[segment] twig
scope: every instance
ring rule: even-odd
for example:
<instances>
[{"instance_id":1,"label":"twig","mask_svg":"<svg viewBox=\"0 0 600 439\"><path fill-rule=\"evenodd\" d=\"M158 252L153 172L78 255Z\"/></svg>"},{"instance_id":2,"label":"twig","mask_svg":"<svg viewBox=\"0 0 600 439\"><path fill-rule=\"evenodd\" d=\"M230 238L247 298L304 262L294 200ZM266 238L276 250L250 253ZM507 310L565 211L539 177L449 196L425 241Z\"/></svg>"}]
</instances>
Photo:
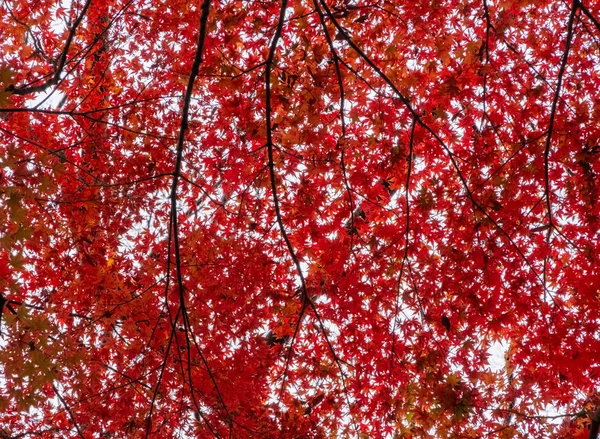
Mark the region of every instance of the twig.
<instances>
[{"instance_id":1,"label":"twig","mask_svg":"<svg viewBox=\"0 0 600 439\"><path fill-rule=\"evenodd\" d=\"M86 439L85 438L80 428L70 407L63 398L60 393L56 386L52 383L52 387L54 391L61 403L64 407L72 421L79 435L82 439Z\"/></svg>"}]
</instances>

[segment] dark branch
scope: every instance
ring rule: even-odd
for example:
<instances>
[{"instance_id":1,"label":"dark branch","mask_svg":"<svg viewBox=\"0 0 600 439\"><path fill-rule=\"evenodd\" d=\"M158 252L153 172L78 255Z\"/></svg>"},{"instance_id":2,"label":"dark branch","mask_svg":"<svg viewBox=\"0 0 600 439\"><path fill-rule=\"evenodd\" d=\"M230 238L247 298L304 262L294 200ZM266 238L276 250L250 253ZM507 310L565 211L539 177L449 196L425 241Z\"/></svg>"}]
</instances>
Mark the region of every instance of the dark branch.
<instances>
[{"instance_id":1,"label":"dark branch","mask_svg":"<svg viewBox=\"0 0 600 439\"><path fill-rule=\"evenodd\" d=\"M414 144L414 135L416 124L416 119L413 118L411 129L409 144L408 169L405 185L405 207L406 215L404 236L405 234L405 242L404 251L397 283L397 288L395 308L393 328L392 329L392 344L391 348L392 358L396 357L395 347L396 339L396 322L398 317L400 302L400 294L404 269L406 263L408 258L408 254L410 233L410 183L412 168L412 164ZM390 373L393 366L393 361L391 361L390 368Z\"/></svg>"},{"instance_id":2,"label":"dark branch","mask_svg":"<svg viewBox=\"0 0 600 439\"><path fill-rule=\"evenodd\" d=\"M8 90L17 95L25 95L43 91L59 82L61 75L66 63L69 49L74 38L77 30L87 12L88 9L91 4L91 0L87 0L82 10L69 31L68 36L62 51L58 58L57 65L54 73L52 77L44 83L36 86L28 86L20 88L15 88L13 87Z\"/></svg>"},{"instance_id":3,"label":"dark branch","mask_svg":"<svg viewBox=\"0 0 600 439\"><path fill-rule=\"evenodd\" d=\"M599 405L594 414L590 416L592 422L591 423L590 432L588 438L589 439L597 439L600 427L600 407Z\"/></svg>"},{"instance_id":4,"label":"dark branch","mask_svg":"<svg viewBox=\"0 0 600 439\"><path fill-rule=\"evenodd\" d=\"M328 16L338 30L340 34L349 45L377 74L392 90L397 97L421 126L431 135L447 154L453 167L454 168L465 191L467 196L473 205L475 209L480 211L508 241L528 267L546 291L546 287L538 272L506 230L500 226L497 222L475 198L457 162L456 157L437 132L432 129L428 124L423 121L421 116L411 104L409 99L403 95L391 80L365 53L349 36L347 32L339 23L325 2L322 0L320 1Z\"/></svg>"},{"instance_id":5,"label":"dark branch","mask_svg":"<svg viewBox=\"0 0 600 439\"><path fill-rule=\"evenodd\" d=\"M596 17L591 13L587 7L583 5L580 1L578 1L578 5L581 10L592 22L598 31L599 33L600 31L600 23Z\"/></svg>"},{"instance_id":6,"label":"dark branch","mask_svg":"<svg viewBox=\"0 0 600 439\"><path fill-rule=\"evenodd\" d=\"M549 173L549 159L551 143L556 113L563 77L566 67L573 34L573 23L575 16L575 14L579 4L579 0L574 0L572 6L568 22L568 30L566 40L566 44L562 59L553 100L551 108L549 125L544 154L544 168L545 190L547 209L548 221L550 225L553 225L551 198L551 191Z\"/></svg>"},{"instance_id":7,"label":"dark branch","mask_svg":"<svg viewBox=\"0 0 600 439\"><path fill-rule=\"evenodd\" d=\"M288 352L286 356L286 361L285 368L282 380L281 395L284 389L294 344L296 338L299 332L300 326L306 310L307 304L307 291L305 279L301 269L299 260L294 250L284 226L277 193L276 175L274 161L274 156L273 152L274 148L272 132L273 128L271 122L272 103L271 102L271 77L277 45L282 33L287 7L287 0L282 0L279 19L275 34L271 43L266 64L265 79L266 105L266 124L268 163L269 172L274 208L280 232L296 268L301 282L301 292L302 306Z\"/></svg>"},{"instance_id":8,"label":"dark branch","mask_svg":"<svg viewBox=\"0 0 600 439\"><path fill-rule=\"evenodd\" d=\"M86 439L85 438L80 428L70 407L66 402L54 384L52 384L52 387L54 391L61 403L64 407L72 421L79 435L82 439Z\"/></svg>"}]
</instances>

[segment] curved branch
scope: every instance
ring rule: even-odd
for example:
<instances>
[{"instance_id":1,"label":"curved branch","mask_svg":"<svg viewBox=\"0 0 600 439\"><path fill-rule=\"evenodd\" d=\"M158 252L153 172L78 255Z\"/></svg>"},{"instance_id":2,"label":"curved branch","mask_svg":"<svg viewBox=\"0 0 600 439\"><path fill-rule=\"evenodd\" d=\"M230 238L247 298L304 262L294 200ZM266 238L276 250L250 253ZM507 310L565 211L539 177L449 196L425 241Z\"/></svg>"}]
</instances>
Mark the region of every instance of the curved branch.
<instances>
[{"instance_id":1,"label":"curved branch","mask_svg":"<svg viewBox=\"0 0 600 439\"><path fill-rule=\"evenodd\" d=\"M146 438L150 434L152 412L158 391L166 365L169 351L176 329L176 324L181 314L186 334L188 357L191 350L189 335L191 331L185 300L185 291L183 280L177 209L177 191L183 160L183 151L186 133L188 129L190 108L195 80L198 75L203 58L203 53L210 7L210 0L204 0L202 4L199 31L195 55L185 93L183 103L181 120L176 150L176 158L170 197L170 222L168 244L169 249L174 245L176 275L179 294L179 301L178 312L172 320L170 336L159 378L157 382L149 412L146 430ZM203 414L195 398L194 391L190 375L189 383L191 395L198 414L214 437L220 437ZM213 375L203 355L201 354L217 392L220 398L221 395ZM170 259L167 263L167 290L169 281Z\"/></svg>"},{"instance_id":2,"label":"curved branch","mask_svg":"<svg viewBox=\"0 0 600 439\"><path fill-rule=\"evenodd\" d=\"M278 197L277 192L276 175L273 152L274 148L273 140L272 136L273 128L271 124L272 101L271 90L271 75L273 67L275 54L277 45L282 33L285 15L287 8L287 0L282 0L278 25L275 34L271 43L266 65L265 79L266 103L266 124L268 163L272 194L274 207L279 228L283 239L286 245L292 259L297 269L299 277L301 282L302 294L306 295L306 284L304 276L301 269L299 260L292 246L284 226Z\"/></svg>"},{"instance_id":3,"label":"curved branch","mask_svg":"<svg viewBox=\"0 0 600 439\"><path fill-rule=\"evenodd\" d=\"M346 125L345 122L345 94L343 80L340 67L341 60L333 44L331 37L328 32L325 21L325 17L319 5L318 0L313 0L314 5L319 17L319 19L331 53L333 58L338 84L340 91L340 110L339 114L342 132L342 142L340 162L344 184L349 199L350 209L350 248L352 251L355 227L354 224L354 202L346 171L345 154Z\"/></svg>"},{"instance_id":4,"label":"curved branch","mask_svg":"<svg viewBox=\"0 0 600 439\"><path fill-rule=\"evenodd\" d=\"M431 134L431 135L447 154L453 167L454 168L465 191L467 196L475 208L481 212L508 241L538 280L546 292L547 290L542 278L531 262L527 258L508 232L501 227L498 223L475 198L464 176L461 171L454 154L439 135L426 123L422 120L421 116L411 104L409 99L404 95L400 91L387 75L381 70L349 36L347 32L339 23L327 5L324 0L320 0L322 5L328 16L343 38L349 45L377 74L392 90L394 93L416 120L418 124Z\"/></svg>"},{"instance_id":5,"label":"curved branch","mask_svg":"<svg viewBox=\"0 0 600 439\"><path fill-rule=\"evenodd\" d=\"M412 164L414 144L414 135L416 124L416 119L413 118L409 143L408 170L405 185L405 209L406 213L405 232L405 242L404 251L397 283L397 289L393 327L392 328L392 334L391 359L396 356L395 348L396 338L396 322L398 317L400 302L400 291L404 268L408 258L408 252L410 232L410 199L409 195L410 189L410 181L412 169ZM390 371L393 366L393 362L390 363Z\"/></svg>"},{"instance_id":6,"label":"curved branch","mask_svg":"<svg viewBox=\"0 0 600 439\"><path fill-rule=\"evenodd\" d=\"M299 260L291 243L284 226L277 192L276 175L274 161L274 149L271 120L272 105L271 100L271 77L276 49L278 42L281 37L288 3L287 0L282 0L279 19L275 34L271 43L268 56L266 63L265 80L266 106L266 124L268 164L272 195L275 213L280 232L296 268L301 284L301 294L302 306L288 352L286 356L285 368L282 380L282 384L280 394L281 395L284 389L294 344L296 338L299 332L300 326L306 310L307 304L307 291L305 278L302 272Z\"/></svg>"},{"instance_id":7,"label":"curved branch","mask_svg":"<svg viewBox=\"0 0 600 439\"><path fill-rule=\"evenodd\" d=\"M578 5L581 10L592 22L598 31L599 33L600 31L600 23L598 19L592 14L586 6L581 3L581 1L578 1Z\"/></svg>"},{"instance_id":8,"label":"curved branch","mask_svg":"<svg viewBox=\"0 0 600 439\"><path fill-rule=\"evenodd\" d=\"M35 86L27 86L19 88L11 87L7 90L14 94L19 95L24 95L43 91L59 82L62 72L66 64L68 52L77 30L88 10L92 0L87 0L82 10L70 29L65 44L61 53L59 56L55 71L51 78L42 84Z\"/></svg>"},{"instance_id":9,"label":"curved branch","mask_svg":"<svg viewBox=\"0 0 600 439\"><path fill-rule=\"evenodd\" d=\"M74 425L77 432L82 439L85 439L81 430L70 407L66 402L54 384L52 384L52 388L57 396L59 400L64 407L72 421Z\"/></svg>"},{"instance_id":10,"label":"curved branch","mask_svg":"<svg viewBox=\"0 0 600 439\"><path fill-rule=\"evenodd\" d=\"M579 0L573 0L572 6L568 22L568 30L566 39L566 43L557 80L557 83L551 107L550 118L544 153L544 169L545 191L547 210L548 222L551 227L553 224L551 198L551 191L549 173L549 159L551 143L557 107L563 78L567 63L573 35L573 23L577 9L579 5ZM550 228L548 235L550 235L552 228Z\"/></svg>"}]
</instances>

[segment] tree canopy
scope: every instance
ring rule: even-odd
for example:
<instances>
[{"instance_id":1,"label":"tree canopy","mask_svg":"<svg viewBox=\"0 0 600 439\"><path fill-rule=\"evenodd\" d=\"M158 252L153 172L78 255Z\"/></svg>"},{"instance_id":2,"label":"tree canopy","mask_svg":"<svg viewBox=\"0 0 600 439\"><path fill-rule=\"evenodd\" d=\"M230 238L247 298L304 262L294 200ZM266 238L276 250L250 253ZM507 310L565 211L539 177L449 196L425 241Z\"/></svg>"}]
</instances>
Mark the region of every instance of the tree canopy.
<instances>
[{"instance_id":1,"label":"tree canopy","mask_svg":"<svg viewBox=\"0 0 600 439\"><path fill-rule=\"evenodd\" d=\"M474 438L591 437L597 435L600 374L600 250L598 179L600 171L600 5L597 0L257 0L71 0L5 0L0 6L0 438L21 438Z\"/></svg>"}]
</instances>

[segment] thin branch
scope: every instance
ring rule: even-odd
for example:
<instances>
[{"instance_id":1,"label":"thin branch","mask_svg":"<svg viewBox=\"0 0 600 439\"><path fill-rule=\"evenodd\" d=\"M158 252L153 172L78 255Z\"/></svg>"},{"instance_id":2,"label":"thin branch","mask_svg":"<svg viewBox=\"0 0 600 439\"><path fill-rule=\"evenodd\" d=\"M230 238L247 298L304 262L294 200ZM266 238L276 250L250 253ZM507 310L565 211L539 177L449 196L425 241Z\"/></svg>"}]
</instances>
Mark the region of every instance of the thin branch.
<instances>
[{"instance_id":1,"label":"thin branch","mask_svg":"<svg viewBox=\"0 0 600 439\"><path fill-rule=\"evenodd\" d=\"M318 0L313 0L316 12L318 13L319 19L331 53L333 58L338 84L340 91L340 109L339 114L342 132L342 140L340 162L344 184L348 196L350 207L350 246L351 252L353 247L354 232L355 228L354 223L354 202L347 175L345 156L345 143L346 135L345 112L345 94L343 80L340 67L340 58L335 48L325 22L325 17L319 5Z\"/></svg>"},{"instance_id":2,"label":"thin branch","mask_svg":"<svg viewBox=\"0 0 600 439\"><path fill-rule=\"evenodd\" d=\"M277 193L276 175L274 161L274 156L273 152L274 148L272 135L273 129L271 121L272 104L271 87L271 76L277 44L281 36L287 7L287 0L282 0L279 21L276 32L271 43L268 58L266 64L265 82L266 86L266 122L268 163L271 185L274 207L279 228L288 250L297 269L302 286L302 293L306 295L306 283L301 269L299 260L292 246L284 226Z\"/></svg>"},{"instance_id":3,"label":"thin branch","mask_svg":"<svg viewBox=\"0 0 600 439\"><path fill-rule=\"evenodd\" d=\"M566 44L557 80L557 83L551 108L549 125L544 154L544 168L545 190L547 209L548 220L550 225L553 225L551 199L551 191L549 173L549 159L551 143L557 107L564 74L566 67L573 35L573 23L577 9L579 4L579 0L573 0L572 6L568 22L568 30L566 40Z\"/></svg>"},{"instance_id":4,"label":"thin branch","mask_svg":"<svg viewBox=\"0 0 600 439\"><path fill-rule=\"evenodd\" d=\"M484 13L484 17L486 22L485 41L484 52L485 50L485 65L486 67L490 64L489 45L490 29L493 29L491 22L487 2L487 0L483 0ZM488 75L486 70L483 76L483 111L480 129L483 129L483 125L484 119L487 114L487 83Z\"/></svg>"},{"instance_id":5,"label":"thin branch","mask_svg":"<svg viewBox=\"0 0 600 439\"><path fill-rule=\"evenodd\" d=\"M166 367L167 363L168 357L175 333L176 333L176 323L179 317L180 311L181 313L181 308L179 308L175 316L172 320L171 328L169 337L165 351L164 357L162 363L160 367L160 371L159 375L153 394L147 418L146 428L145 435L145 439L148 439L151 431L152 421L152 416L158 393Z\"/></svg>"},{"instance_id":6,"label":"thin branch","mask_svg":"<svg viewBox=\"0 0 600 439\"><path fill-rule=\"evenodd\" d=\"M175 264L179 297L179 305L185 330L188 355L192 354L189 339L190 327L185 298L185 288L183 282L181 251L179 239L179 229L177 207L177 191L183 159L183 151L186 133L188 128L190 107L195 81L199 73L200 66L203 61L203 53L206 36L210 6L210 0L204 0L202 4L200 22L200 26L195 56L184 97L177 149L177 153L171 191L171 222L173 233L172 235L175 253ZM203 420L214 437L221 437L214 429L202 412L194 394L194 389L191 378L191 369L189 369L189 383L192 399L198 414ZM222 402L222 397L213 374L205 358L199 351L201 357L212 379L214 386Z\"/></svg>"},{"instance_id":7,"label":"thin branch","mask_svg":"<svg viewBox=\"0 0 600 439\"><path fill-rule=\"evenodd\" d=\"M19 439L23 438L27 436L37 436L44 437L44 434L62 431L66 429L55 427L48 428L36 431L29 431L10 436L4 432L4 430L0 431L0 439Z\"/></svg>"},{"instance_id":8,"label":"thin branch","mask_svg":"<svg viewBox=\"0 0 600 439\"><path fill-rule=\"evenodd\" d=\"M219 400L228 418L230 433L233 425L233 419L229 411L216 381L215 375L210 367L206 358L202 352L194 336L190 326L189 317L187 313L187 309L184 308L184 313L183 315L184 323L187 329L186 334L186 338L188 353L188 365L191 366L191 347L189 343L189 336L191 336L192 342L208 373ZM192 396L193 397L194 388L192 387L191 374L191 368L188 371ZM202 416L199 405L194 401L199 414ZM207 424L208 421L204 420Z\"/></svg>"},{"instance_id":9,"label":"thin branch","mask_svg":"<svg viewBox=\"0 0 600 439\"><path fill-rule=\"evenodd\" d=\"M265 80L266 106L265 110L267 142L268 164L272 195L275 213L280 232L296 268L301 284L301 294L302 306L288 352L286 356L285 368L282 380L282 384L280 392L280 397L285 389L285 384L293 350L294 343L299 331L307 306L307 291L305 279L301 269L300 262L290 241L284 226L278 197L274 159L273 129L271 119L272 106L271 85L271 77L277 45L281 37L287 8L287 0L282 0L280 11L279 19L275 34L271 43L268 56L266 63Z\"/></svg>"},{"instance_id":10,"label":"thin branch","mask_svg":"<svg viewBox=\"0 0 600 439\"><path fill-rule=\"evenodd\" d=\"M168 247L170 252L172 242L174 244L176 273L179 293L179 306L176 315L172 319L171 332L160 375L154 393L147 422L145 438L150 435L152 413L158 391L167 362L169 349L172 343L176 329L176 324L181 313L186 331L186 337L189 329L188 321L186 317L187 311L185 303L185 290L183 281L177 210L177 191L183 160L183 151L185 140L185 135L188 128L190 107L195 80L198 75L200 66L203 60L203 52L211 0L205 0L202 4L199 30L195 56L184 96L179 134L176 151L177 151L170 197L171 201L170 212L170 221ZM193 394L194 390L190 379L190 389L199 414L214 437L220 437L201 412ZM170 277L170 257L167 263L167 290ZM188 344L188 354L190 349Z\"/></svg>"},{"instance_id":11,"label":"thin branch","mask_svg":"<svg viewBox=\"0 0 600 439\"><path fill-rule=\"evenodd\" d=\"M56 386L52 383L52 387L54 391L61 403L64 407L72 421L79 435L82 439L86 439L85 438L80 428L70 407L63 398Z\"/></svg>"},{"instance_id":12,"label":"thin branch","mask_svg":"<svg viewBox=\"0 0 600 439\"><path fill-rule=\"evenodd\" d=\"M396 356L395 350L396 336L396 324L398 316L400 303L400 294L405 265L408 258L408 253L410 233L410 183L412 168L412 164L414 144L414 135L416 124L416 119L413 118L411 129L409 144L408 169L405 185L405 210L406 214L405 227L405 242L404 251L397 283L397 289L393 327L392 328L392 339L390 373L393 366L392 358Z\"/></svg>"},{"instance_id":13,"label":"thin branch","mask_svg":"<svg viewBox=\"0 0 600 439\"><path fill-rule=\"evenodd\" d=\"M600 23L598 20L581 1L578 1L578 5L581 10L592 22L598 31L599 33L600 31Z\"/></svg>"},{"instance_id":14,"label":"thin branch","mask_svg":"<svg viewBox=\"0 0 600 439\"><path fill-rule=\"evenodd\" d=\"M82 10L70 29L65 44L61 53L58 58L58 62L52 77L44 83L36 86L27 86L19 88L15 88L14 86L8 90L17 95L25 95L43 91L59 82L61 75L66 63L69 49L74 38L77 30L87 12L89 7L91 4L91 0L87 0Z\"/></svg>"},{"instance_id":15,"label":"thin branch","mask_svg":"<svg viewBox=\"0 0 600 439\"><path fill-rule=\"evenodd\" d=\"M573 0L572 6L567 27L568 28L565 47L557 80L557 83L551 108L549 124L544 153L544 171L545 191L548 222L549 227L546 237L546 244L550 243L552 233L554 229L554 225L552 213L551 190L549 171L549 161L551 142L559 97L564 73L566 69L573 33L573 24L576 12L579 4L579 0ZM546 295L547 271L548 257L544 256L542 275L544 286L544 298Z\"/></svg>"},{"instance_id":16,"label":"thin branch","mask_svg":"<svg viewBox=\"0 0 600 439\"><path fill-rule=\"evenodd\" d=\"M461 171L454 154L439 135L426 123L422 120L421 116L412 105L407 97L400 92L400 91L387 75L365 54L349 36L347 32L339 23L328 7L324 0L320 0L327 14L343 38L349 45L377 74L393 91L398 98L417 121L417 123L430 133L431 135L447 154L453 167L454 168L465 191L473 206L483 214L508 241L538 280L546 292L546 287L538 272L506 230L503 229L498 223L484 208L475 198L464 176Z\"/></svg>"},{"instance_id":17,"label":"thin branch","mask_svg":"<svg viewBox=\"0 0 600 439\"><path fill-rule=\"evenodd\" d=\"M483 408L483 410L488 411L499 412L511 414L516 416L520 418L534 420L541 420L558 419L572 417L579 417L586 414L586 412L582 411L575 413L571 413L551 415L529 415L512 409L492 408Z\"/></svg>"},{"instance_id":18,"label":"thin branch","mask_svg":"<svg viewBox=\"0 0 600 439\"><path fill-rule=\"evenodd\" d=\"M358 425L351 409L352 407L347 387L345 374L341 364L341 359L338 357L326 331L324 324L312 299L307 298L309 304L314 313L318 323L320 331L324 337L329 350L340 372L340 376L345 397L348 407L351 421L357 437L358 437L360 433Z\"/></svg>"},{"instance_id":19,"label":"thin branch","mask_svg":"<svg viewBox=\"0 0 600 439\"><path fill-rule=\"evenodd\" d=\"M590 417L592 422L591 423L590 432L588 438L589 439L597 439L600 427L600 406L598 406L594 413Z\"/></svg>"}]
</instances>

